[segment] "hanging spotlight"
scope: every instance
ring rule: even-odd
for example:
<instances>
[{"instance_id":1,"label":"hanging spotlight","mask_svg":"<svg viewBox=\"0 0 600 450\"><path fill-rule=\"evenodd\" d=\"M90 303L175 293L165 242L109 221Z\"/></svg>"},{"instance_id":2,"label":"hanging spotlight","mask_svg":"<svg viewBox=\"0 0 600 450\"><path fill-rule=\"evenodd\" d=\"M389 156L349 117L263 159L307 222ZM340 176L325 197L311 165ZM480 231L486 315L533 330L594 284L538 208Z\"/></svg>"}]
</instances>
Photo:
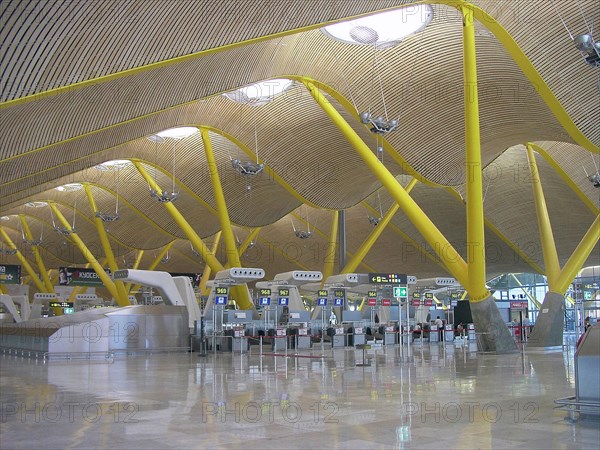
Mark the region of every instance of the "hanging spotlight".
<instances>
[{"instance_id":1,"label":"hanging spotlight","mask_svg":"<svg viewBox=\"0 0 600 450\"><path fill-rule=\"evenodd\" d=\"M28 245L33 247L34 246L38 246L43 242L42 239L33 239L31 240L27 239L23 239L23 242Z\"/></svg>"},{"instance_id":2,"label":"hanging spotlight","mask_svg":"<svg viewBox=\"0 0 600 450\"><path fill-rule=\"evenodd\" d=\"M113 214L109 213L104 213L100 211L97 211L95 215L95 216L99 218L104 222L113 222L117 220L119 220L120 216L118 213Z\"/></svg>"},{"instance_id":3,"label":"hanging spotlight","mask_svg":"<svg viewBox=\"0 0 600 450\"><path fill-rule=\"evenodd\" d=\"M583 55L587 63L593 67L600 67L600 42L595 42L590 32L585 34L579 35L574 38L574 43L576 47Z\"/></svg>"},{"instance_id":4,"label":"hanging spotlight","mask_svg":"<svg viewBox=\"0 0 600 450\"><path fill-rule=\"evenodd\" d=\"M312 232L308 231L300 230L296 230L295 233L296 237L297 237L302 240L310 238L312 236Z\"/></svg>"},{"instance_id":5,"label":"hanging spotlight","mask_svg":"<svg viewBox=\"0 0 600 450\"><path fill-rule=\"evenodd\" d=\"M159 194L156 190L152 189L150 189L150 195L156 200L161 203L167 203L175 201L178 198L179 194L178 192L173 192L169 193L168 191L164 190Z\"/></svg>"},{"instance_id":6,"label":"hanging spotlight","mask_svg":"<svg viewBox=\"0 0 600 450\"><path fill-rule=\"evenodd\" d=\"M378 217L368 216L368 219L371 225L376 226L380 223L381 219L382 218Z\"/></svg>"},{"instance_id":7,"label":"hanging spotlight","mask_svg":"<svg viewBox=\"0 0 600 450\"><path fill-rule=\"evenodd\" d=\"M264 164L251 161L243 161L234 158L231 162L234 169L243 175L257 175L264 170Z\"/></svg>"},{"instance_id":8,"label":"hanging spotlight","mask_svg":"<svg viewBox=\"0 0 600 450\"><path fill-rule=\"evenodd\" d=\"M386 134L396 130L399 124L397 119L386 120L383 116L379 116L373 119L371 112L361 112L360 115L360 122L366 125L371 125L370 131L376 134Z\"/></svg>"},{"instance_id":9,"label":"hanging spotlight","mask_svg":"<svg viewBox=\"0 0 600 450\"><path fill-rule=\"evenodd\" d=\"M54 226L54 231L59 234L61 235L68 236L75 232L75 229L70 230L65 227L58 226Z\"/></svg>"}]
</instances>

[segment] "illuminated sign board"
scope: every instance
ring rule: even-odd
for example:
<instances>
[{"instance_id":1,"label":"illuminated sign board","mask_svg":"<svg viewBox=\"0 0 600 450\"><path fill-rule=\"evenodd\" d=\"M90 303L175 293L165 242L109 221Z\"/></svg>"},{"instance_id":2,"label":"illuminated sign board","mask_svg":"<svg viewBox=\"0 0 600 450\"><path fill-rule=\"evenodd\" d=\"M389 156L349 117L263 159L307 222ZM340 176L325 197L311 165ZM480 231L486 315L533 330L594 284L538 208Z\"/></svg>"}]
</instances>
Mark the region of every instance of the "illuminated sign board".
<instances>
[{"instance_id":1,"label":"illuminated sign board","mask_svg":"<svg viewBox=\"0 0 600 450\"><path fill-rule=\"evenodd\" d=\"M421 303L420 299L413 299L412 302L412 306L417 307L419 307Z\"/></svg>"},{"instance_id":2,"label":"illuminated sign board","mask_svg":"<svg viewBox=\"0 0 600 450\"><path fill-rule=\"evenodd\" d=\"M228 287L216 287L215 290L215 304L218 305L225 305L227 304L228 292Z\"/></svg>"},{"instance_id":3,"label":"illuminated sign board","mask_svg":"<svg viewBox=\"0 0 600 450\"><path fill-rule=\"evenodd\" d=\"M369 273L369 280L371 284L407 284L407 274L389 273Z\"/></svg>"},{"instance_id":4,"label":"illuminated sign board","mask_svg":"<svg viewBox=\"0 0 600 450\"><path fill-rule=\"evenodd\" d=\"M260 297L259 298L259 304L262 306L269 306L271 301L271 289L267 288L261 288L259 292Z\"/></svg>"},{"instance_id":5,"label":"illuminated sign board","mask_svg":"<svg viewBox=\"0 0 600 450\"><path fill-rule=\"evenodd\" d=\"M279 288L278 291L278 296L279 296L278 300L278 304L282 306L286 306L289 304L289 300L290 290L287 288Z\"/></svg>"},{"instance_id":6,"label":"illuminated sign board","mask_svg":"<svg viewBox=\"0 0 600 450\"><path fill-rule=\"evenodd\" d=\"M421 295L420 292L416 291L418 292L413 292L412 294L412 298L415 299L420 299Z\"/></svg>"},{"instance_id":7,"label":"illuminated sign board","mask_svg":"<svg viewBox=\"0 0 600 450\"><path fill-rule=\"evenodd\" d=\"M0 265L0 284L21 284L21 265Z\"/></svg>"},{"instance_id":8,"label":"illuminated sign board","mask_svg":"<svg viewBox=\"0 0 600 450\"><path fill-rule=\"evenodd\" d=\"M382 299L382 303L381 301L382 306L391 306L391 299Z\"/></svg>"},{"instance_id":9,"label":"illuminated sign board","mask_svg":"<svg viewBox=\"0 0 600 450\"><path fill-rule=\"evenodd\" d=\"M369 298L368 301L368 306L376 306L377 304L377 300L374 298Z\"/></svg>"},{"instance_id":10,"label":"illuminated sign board","mask_svg":"<svg viewBox=\"0 0 600 450\"><path fill-rule=\"evenodd\" d=\"M406 287L400 286L402 287L394 287L393 290L393 296L397 298L401 298L406 299L408 296L408 290Z\"/></svg>"},{"instance_id":11,"label":"illuminated sign board","mask_svg":"<svg viewBox=\"0 0 600 450\"><path fill-rule=\"evenodd\" d=\"M59 270L59 285L84 286L104 286L102 281L94 269L86 268L60 267ZM110 269L105 269L106 274L110 274Z\"/></svg>"},{"instance_id":12,"label":"illuminated sign board","mask_svg":"<svg viewBox=\"0 0 600 450\"><path fill-rule=\"evenodd\" d=\"M335 289L334 292L334 306L343 306L344 301L345 297L345 290L343 289Z\"/></svg>"},{"instance_id":13,"label":"illuminated sign board","mask_svg":"<svg viewBox=\"0 0 600 450\"><path fill-rule=\"evenodd\" d=\"M284 306L288 306L289 302L289 297L279 297L278 302L279 305Z\"/></svg>"},{"instance_id":14,"label":"illuminated sign board","mask_svg":"<svg viewBox=\"0 0 600 450\"><path fill-rule=\"evenodd\" d=\"M327 298L318 298L318 306L327 306Z\"/></svg>"},{"instance_id":15,"label":"illuminated sign board","mask_svg":"<svg viewBox=\"0 0 600 450\"><path fill-rule=\"evenodd\" d=\"M279 296L282 297L289 297L290 293L289 289L287 288L279 288L278 293Z\"/></svg>"},{"instance_id":16,"label":"illuminated sign board","mask_svg":"<svg viewBox=\"0 0 600 450\"><path fill-rule=\"evenodd\" d=\"M433 299L433 297L434 297L432 292L427 292L429 293L425 293L425 299Z\"/></svg>"},{"instance_id":17,"label":"illuminated sign board","mask_svg":"<svg viewBox=\"0 0 600 450\"><path fill-rule=\"evenodd\" d=\"M368 294L368 298L376 298L377 296L377 292L375 291L369 291Z\"/></svg>"},{"instance_id":18,"label":"illuminated sign board","mask_svg":"<svg viewBox=\"0 0 600 450\"><path fill-rule=\"evenodd\" d=\"M49 307L58 308L72 308L74 307L74 303L65 301L59 302L61 301L50 301L49 303Z\"/></svg>"}]
</instances>

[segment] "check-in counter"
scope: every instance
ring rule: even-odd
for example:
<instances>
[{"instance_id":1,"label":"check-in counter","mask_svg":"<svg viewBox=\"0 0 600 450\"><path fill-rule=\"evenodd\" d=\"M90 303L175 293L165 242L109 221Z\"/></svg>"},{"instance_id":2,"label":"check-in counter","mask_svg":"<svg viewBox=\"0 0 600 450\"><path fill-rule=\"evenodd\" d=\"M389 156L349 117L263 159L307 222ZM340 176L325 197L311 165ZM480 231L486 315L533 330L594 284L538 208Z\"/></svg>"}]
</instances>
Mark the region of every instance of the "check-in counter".
<instances>
[{"instance_id":1,"label":"check-in counter","mask_svg":"<svg viewBox=\"0 0 600 450\"><path fill-rule=\"evenodd\" d=\"M346 336L344 327L331 327L327 329L327 334L331 337L332 348L338 348L346 346Z\"/></svg>"},{"instance_id":2,"label":"check-in counter","mask_svg":"<svg viewBox=\"0 0 600 450\"><path fill-rule=\"evenodd\" d=\"M469 323L468 325L467 323L468 340L474 342L476 342L476 335L475 328L473 323Z\"/></svg>"},{"instance_id":3,"label":"check-in counter","mask_svg":"<svg viewBox=\"0 0 600 450\"><path fill-rule=\"evenodd\" d=\"M440 340L440 332L438 326L434 324L433 323L430 327L429 340L430 344L432 342L439 342Z\"/></svg>"},{"instance_id":4,"label":"check-in counter","mask_svg":"<svg viewBox=\"0 0 600 450\"><path fill-rule=\"evenodd\" d=\"M447 343L453 343L454 339L454 328L453 324L448 324L444 326L444 341Z\"/></svg>"},{"instance_id":5,"label":"check-in counter","mask_svg":"<svg viewBox=\"0 0 600 450\"><path fill-rule=\"evenodd\" d=\"M364 327L360 326L351 328L350 333L348 337L349 341L347 345L356 347L358 345L362 345L366 344L366 336Z\"/></svg>"},{"instance_id":6,"label":"check-in counter","mask_svg":"<svg viewBox=\"0 0 600 450\"><path fill-rule=\"evenodd\" d=\"M392 325L388 325L384 326L380 326L380 332L383 336L383 345L392 345L396 344L396 338L398 334L398 333L395 332L395 327Z\"/></svg>"}]
</instances>

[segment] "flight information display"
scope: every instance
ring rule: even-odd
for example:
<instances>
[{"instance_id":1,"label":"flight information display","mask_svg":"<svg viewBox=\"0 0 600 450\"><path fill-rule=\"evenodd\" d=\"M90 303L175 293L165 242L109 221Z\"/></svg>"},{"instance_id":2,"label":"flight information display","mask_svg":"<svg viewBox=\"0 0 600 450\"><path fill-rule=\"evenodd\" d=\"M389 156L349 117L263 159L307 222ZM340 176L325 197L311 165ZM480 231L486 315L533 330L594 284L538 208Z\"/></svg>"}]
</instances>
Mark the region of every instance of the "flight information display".
<instances>
[{"instance_id":1,"label":"flight information display","mask_svg":"<svg viewBox=\"0 0 600 450\"><path fill-rule=\"evenodd\" d=\"M228 287L216 287L215 290L215 304L218 305L225 305L227 304L228 294Z\"/></svg>"},{"instance_id":2,"label":"flight information display","mask_svg":"<svg viewBox=\"0 0 600 450\"><path fill-rule=\"evenodd\" d=\"M260 294L259 303L262 306L269 306L271 302L271 289L267 288L261 288L259 294Z\"/></svg>"},{"instance_id":3,"label":"flight information display","mask_svg":"<svg viewBox=\"0 0 600 450\"><path fill-rule=\"evenodd\" d=\"M369 280L371 284L397 284L395 285L402 284L407 284L407 274L389 273L369 273Z\"/></svg>"}]
</instances>

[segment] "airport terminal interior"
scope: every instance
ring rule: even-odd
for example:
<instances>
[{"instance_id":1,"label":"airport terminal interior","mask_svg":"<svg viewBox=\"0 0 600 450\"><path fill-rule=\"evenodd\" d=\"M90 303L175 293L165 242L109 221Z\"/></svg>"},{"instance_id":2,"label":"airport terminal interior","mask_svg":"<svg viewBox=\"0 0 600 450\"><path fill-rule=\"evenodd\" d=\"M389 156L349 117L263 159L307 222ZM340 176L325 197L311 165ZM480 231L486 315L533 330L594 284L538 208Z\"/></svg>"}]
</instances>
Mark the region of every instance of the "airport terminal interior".
<instances>
[{"instance_id":1,"label":"airport terminal interior","mask_svg":"<svg viewBox=\"0 0 600 450\"><path fill-rule=\"evenodd\" d=\"M0 6L0 449L193 449L331 449L598 449L600 436L600 8L595 0L463 0L247 1L101 0L78 2L6 0Z\"/></svg>"}]
</instances>

